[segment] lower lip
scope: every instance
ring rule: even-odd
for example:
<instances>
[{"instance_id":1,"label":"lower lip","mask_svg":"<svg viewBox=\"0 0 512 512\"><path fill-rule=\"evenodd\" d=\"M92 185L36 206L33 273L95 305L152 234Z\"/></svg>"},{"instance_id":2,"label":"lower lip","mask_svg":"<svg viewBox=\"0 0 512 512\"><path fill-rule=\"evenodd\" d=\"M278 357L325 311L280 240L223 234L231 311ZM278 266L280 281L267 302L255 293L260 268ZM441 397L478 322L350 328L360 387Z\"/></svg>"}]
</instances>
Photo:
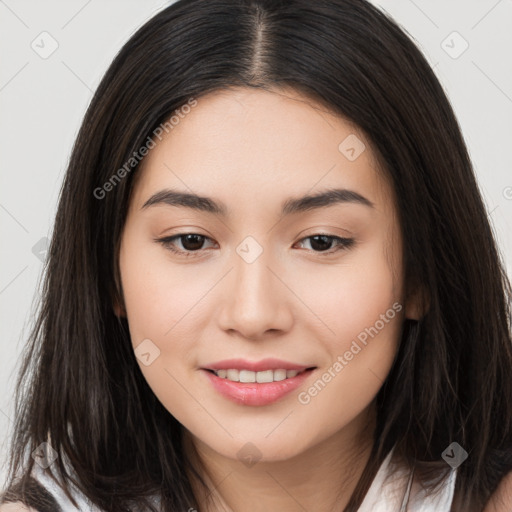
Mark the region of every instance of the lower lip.
<instances>
[{"instance_id":1,"label":"lower lip","mask_svg":"<svg viewBox=\"0 0 512 512\"><path fill-rule=\"evenodd\" d=\"M267 383L248 383L234 382L224 378L220 378L210 371L202 370L206 374L214 388L222 395L240 405L261 406L267 405L276 402L299 387L309 376L315 370L307 370L294 377L279 381Z\"/></svg>"}]
</instances>

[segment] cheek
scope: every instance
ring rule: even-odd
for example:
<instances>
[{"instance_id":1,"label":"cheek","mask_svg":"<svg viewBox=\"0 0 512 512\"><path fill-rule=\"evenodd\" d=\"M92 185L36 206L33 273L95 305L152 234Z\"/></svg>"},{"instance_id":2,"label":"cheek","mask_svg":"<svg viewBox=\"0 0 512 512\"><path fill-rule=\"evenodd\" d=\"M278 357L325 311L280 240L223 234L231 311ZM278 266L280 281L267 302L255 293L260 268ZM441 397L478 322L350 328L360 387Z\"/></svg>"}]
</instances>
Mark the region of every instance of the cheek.
<instances>
[{"instance_id":1,"label":"cheek","mask_svg":"<svg viewBox=\"0 0 512 512\"><path fill-rule=\"evenodd\" d=\"M186 390L191 377L190 370L191 364L190 359L191 349L197 337L191 329L190 318L194 314L196 302L204 293L204 285L193 279L189 271L182 271L168 261L165 253L157 244L137 243L135 239L126 238L123 242L120 258L120 270L125 304L131 340L140 369L145 379L159 401L180 421L187 421L181 415L191 409L191 399Z\"/></svg>"},{"instance_id":2,"label":"cheek","mask_svg":"<svg viewBox=\"0 0 512 512\"><path fill-rule=\"evenodd\" d=\"M158 340L164 345L160 348L167 351L173 347L165 341L178 338L181 342L173 346L178 350L186 344L187 337L180 337L180 330L184 324L190 324L189 314L193 316L199 300L212 284L210 279L203 280L187 265L178 266L172 263L163 249L157 244L136 244L127 239L121 252L120 265L124 297L133 345L135 346L146 338Z\"/></svg>"},{"instance_id":3,"label":"cheek","mask_svg":"<svg viewBox=\"0 0 512 512\"><path fill-rule=\"evenodd\" d=\"M336 274L335 280L330 282L322 302L316 307L324 313L323 318L335 334L324 338L324 346L329 358L310 387L299 396L299 402L307 408L311 417L320 416L326 421L325 428L335 430L339 424L340 418L352 418L358 415L373 399L387 377L398 348L404 312L400 294L400 283L395 280L392 268L377 243L372 250L362 251L353 259L348 258ZM330 410L330 414L325 417L325 410Z\"/></svg>"},{"instance_id":4,"label":"cheek","mask_svg":"<svg viewBox=\"0 0 512 512\"><path fill-rule=\"evenodd\" d=\"M397 282L390 264L382 251L382 245L375 243L343 260L343 264L323 271L324 275L315 273L316 287L309 288L318 292L309 294L311 303L315 305L315 309L329 328L331 335L326 338L331 346L331 350L343 351L359 334L374 325L392 306L396 302L401 300L401 284ZM390 311L393 316L396 311Z\"/></svg>"}]
</instances>

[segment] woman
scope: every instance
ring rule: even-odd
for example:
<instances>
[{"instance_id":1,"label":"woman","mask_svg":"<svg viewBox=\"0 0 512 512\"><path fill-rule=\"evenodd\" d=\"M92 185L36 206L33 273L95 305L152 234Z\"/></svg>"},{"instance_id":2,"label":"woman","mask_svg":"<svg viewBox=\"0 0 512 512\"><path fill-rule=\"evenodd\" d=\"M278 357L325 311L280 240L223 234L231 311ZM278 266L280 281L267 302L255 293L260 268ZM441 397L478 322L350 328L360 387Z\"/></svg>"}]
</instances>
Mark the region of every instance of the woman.
<instances>
[{"instance_id":1,"label":"woman","mask_svg":"<svg viewBox=\"0 0 512 512\"><path fill-rule=\"evenodd\" d=\"M36 510L200 510L430 511L504 511L512 508L512 351L510 327L510 290L460 130L445 94L421 53L397 25L369 3L359 0L228 1L180 0L149 20L121 50L99 86L78 136L62 191L49 256L42 309L30 341L19 379L17 421L4 508L22 503Z\"/></svg>"}]
</instances>

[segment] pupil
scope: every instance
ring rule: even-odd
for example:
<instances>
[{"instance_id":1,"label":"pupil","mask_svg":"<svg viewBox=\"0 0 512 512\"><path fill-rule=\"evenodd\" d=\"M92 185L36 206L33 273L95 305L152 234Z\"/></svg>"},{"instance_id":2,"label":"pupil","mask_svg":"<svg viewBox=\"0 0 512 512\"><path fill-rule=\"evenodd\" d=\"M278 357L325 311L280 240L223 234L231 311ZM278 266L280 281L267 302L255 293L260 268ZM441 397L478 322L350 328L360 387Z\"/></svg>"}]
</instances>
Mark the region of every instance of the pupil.
<instances>
[{"instance_id":1,"label":"pupil","mask_svg":"<svg viewBox=\"0 0 512 512\"><path fill-rule=\"evenodd\" d=\"M315 245L319 240L323 241L318 245L321 246L316 248L321 251L326 250L330 248L331 241L330 241L329 237L328 237L324 235L317 235L312 237L311 241L311 245L313 249L315 249Z\"/></svg>"},{"instance_id":2,"label":"pupil","mask_svg":"<svg viewBox=\"0 0 512 512\"><path fill-rule=\"evenodd\" d=\"M185 235L184 238L185 243L182 242L185 248L189 250L195 250L200 249L203 243L203 237L204 236L191 234L192 235Z\"/></svg>"}]
</instances>

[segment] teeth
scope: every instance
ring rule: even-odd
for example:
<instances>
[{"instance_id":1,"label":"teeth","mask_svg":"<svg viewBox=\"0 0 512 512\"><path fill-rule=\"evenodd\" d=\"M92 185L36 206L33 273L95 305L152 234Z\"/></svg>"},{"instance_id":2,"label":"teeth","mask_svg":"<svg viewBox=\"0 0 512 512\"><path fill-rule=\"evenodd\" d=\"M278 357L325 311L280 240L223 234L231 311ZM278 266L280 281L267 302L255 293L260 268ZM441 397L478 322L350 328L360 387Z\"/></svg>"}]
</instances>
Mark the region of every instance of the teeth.
<instances>
[{"instance_id":1,"label":"teeth","mask_svg":"<svg viewBox=\"0 0 512 512\"><path fill-rule=\"evenodd\" d=\"M274 371L274 381L281 381L286 379L286 370L282 369L279 369Z\"/></svg>"},{"instance_id":2,"label":"teeth","mask_svg":"<svg viewBox=\"0 0 512 512\"><path fill-rule=\"evenodd\" d=\"M227 374L226 376L229 380L237 382L239 381L239 370L235 369L229 369L227 370Z\"/></svg>"},{"instance_id":3,"label":"teeth","mask_svg":"<svg viewBox=\"0 0 512 512\"><path fill-rule=\"evenodd\" d=\"M248 383L252 382L256 382L256 373L252 371L246 370L240 370L239 374L239 378L240 382Z\"/></svg>"},{"instance_id":4,"label":"teeth","mask_svg":"<svg viewBox=\"0 0 512 512\"><path fill-rule=\"evenodd\" d=\"M264 383L273 382L274 378L274 374L273 370L268 370L264 371L256 372L256 381L259 383Z\"/></svg>"},{"instance_id":5,"label":"teeth","mask_svg":"<svg viewBox=\"0 0 512 512\"><path fill-rule=\"evenodd\" d=\"M256 372L248 370L228 369L224 369L220 370L214 370L214 372L218 377L227 379L235 382L250 383L258 382L259 383L265 383L281 381L290 378L294 377L301 372L294 370L288 370L282 369L272 370L268 370Z\"/></svg>"}]
</instances>

